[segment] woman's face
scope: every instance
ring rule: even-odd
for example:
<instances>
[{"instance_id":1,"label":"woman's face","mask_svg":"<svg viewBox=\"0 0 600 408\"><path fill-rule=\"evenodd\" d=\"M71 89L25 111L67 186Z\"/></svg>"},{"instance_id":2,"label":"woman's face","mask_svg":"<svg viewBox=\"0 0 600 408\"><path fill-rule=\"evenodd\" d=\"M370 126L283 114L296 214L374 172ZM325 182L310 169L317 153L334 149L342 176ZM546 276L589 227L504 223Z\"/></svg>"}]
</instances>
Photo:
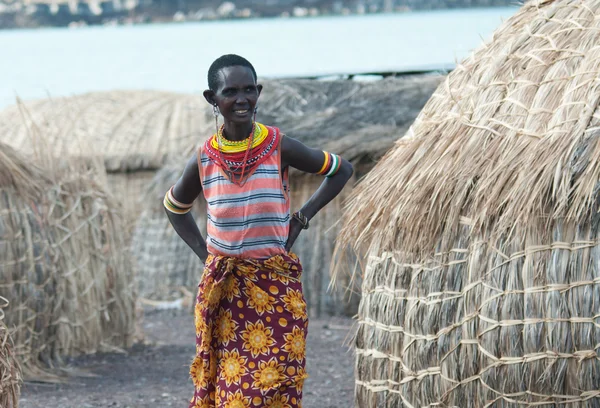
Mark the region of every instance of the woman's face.
<instances>
[{"instance_id":1,"label":"woman's face","mask_svg":"<svg viewBox=\"0 0 600 408\"><path fill-rule=\"evenodd\" d=\"M224 68L219 71L221 78L218 89L214 92L214 100L225 120L236 123L244 123L253 121L254 110L256 106L262 87L257 85L252 72L249 68L242 66L233 66Z\"/></svg>"}]
</instances>

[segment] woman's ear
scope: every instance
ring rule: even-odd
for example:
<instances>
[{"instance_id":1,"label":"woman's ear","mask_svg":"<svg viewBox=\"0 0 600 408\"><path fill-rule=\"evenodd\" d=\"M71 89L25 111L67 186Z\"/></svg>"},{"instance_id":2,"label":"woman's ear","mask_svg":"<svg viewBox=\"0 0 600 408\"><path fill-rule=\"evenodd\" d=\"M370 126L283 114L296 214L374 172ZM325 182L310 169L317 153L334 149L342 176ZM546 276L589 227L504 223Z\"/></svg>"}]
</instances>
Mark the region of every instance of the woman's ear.
<instances>
[{"instance_id":1,"label":"woman's ear","mask_svg":"<svg viewBox=\"0 0 600 408\"><path fill-rule=\"evenodd\" d=\"M214 90L208 89L203 92L204 99L205 98L208 103L214 106L216 105L215 96L215 92L213 91Z\"/></svg>"},{"instance_id":2,"label":"woman's ear","mask_svg":"<svg viewBox=\"0 0 600 408\"><path fill-rule=\"evenodd\" d=\"M261 92L262 92L263 86L261 84L257 84L258 95L260 96Z\"/></svg>"}]
</instances>

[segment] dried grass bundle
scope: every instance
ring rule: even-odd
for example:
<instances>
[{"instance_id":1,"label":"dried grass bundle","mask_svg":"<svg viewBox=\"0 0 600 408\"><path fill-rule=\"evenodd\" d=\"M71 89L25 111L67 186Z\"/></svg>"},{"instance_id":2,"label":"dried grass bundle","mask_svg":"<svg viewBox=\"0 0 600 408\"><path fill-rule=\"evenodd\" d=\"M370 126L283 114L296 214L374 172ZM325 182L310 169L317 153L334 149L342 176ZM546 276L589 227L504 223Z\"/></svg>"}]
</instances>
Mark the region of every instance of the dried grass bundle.
<instances>
[{"instance_id":1,"label":"dried grass bundle","mask_svg":"<svg viewBox=\"0 0 600 408\"><path fill-rule=\"evenodd\" d=\"M592 0L531 1L496 31L492 40L459 65L433 95L409 131L356 188L357 194L349 202L338 248L349 246L367 251L356 345L357 358L356 403L362 408L380 407L455 406L484 407L551 406L600 407L600 330L598 310L600 299L600 226L598 218L600 86L600 1Z\"/></svg>"},{"instance_id":2,"label":"dried grass bundle","mask_svg":"<svg viewBox=\"0 0 600 408\"><path fill-rule=\"evenodd\" d=\"M153 91L113 91L90 93L67 97L28 102L18 101L17 105L0 112L0 140L22 152L74 159L81 159L87 162L98 161L109 171L108 182L109 190L122 205L128 227L132 226L139 215L139 197L154 174L172 154L180 154L205 136L212 128L213 122L209 107L201 96ZM38 152L39 148L30 142L32 131L43 134L47 151Z\"/></svg>"},{"instance_id":3,"label":"dried grass bundle","mask_svg":"<svg viewBox=\"0 0 600 408\"><path fill-rule=\"evenodd\" d=\"M55 380L63 357L130 346L133 339L135 312L134 275L125 245L126 236L120 216L112 200L101 187L96 167L55 159L48 156L35 158L36 165L32 164L33 159L19 154L2 143L0 159L0 226L0 296L9 300L5 319L14 341L14 352L21 365L25 379ZM43 144L42 137L36 137L32 142Z\"/></svg>"}]
</instances>

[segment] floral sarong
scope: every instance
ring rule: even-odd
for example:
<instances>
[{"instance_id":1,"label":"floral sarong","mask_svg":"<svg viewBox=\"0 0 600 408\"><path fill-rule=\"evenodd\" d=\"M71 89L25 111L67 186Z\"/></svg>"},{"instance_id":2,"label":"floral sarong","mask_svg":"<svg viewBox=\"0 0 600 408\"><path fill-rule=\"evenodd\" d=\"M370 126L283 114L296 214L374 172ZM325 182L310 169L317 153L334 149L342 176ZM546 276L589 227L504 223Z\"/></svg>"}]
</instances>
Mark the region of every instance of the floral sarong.
<instances>
[{"instance_id":1,"label":"floral sarong","mask_svg":"<svg viewBox=\"0 0 600 408\"><path fill-rule=\"evenodd\" d=\"M277 255L265 260L243 259L209 255L200 284L195 311L196 333L196 356L189 370L196 390L189 408L244 408L259 407L282 408L301 408L302 386L307 375L305 371L305 345L308 323L305 301L300 280L302 268L297 257L292 253L285 255Z\"/></svg>"}]
</instances>

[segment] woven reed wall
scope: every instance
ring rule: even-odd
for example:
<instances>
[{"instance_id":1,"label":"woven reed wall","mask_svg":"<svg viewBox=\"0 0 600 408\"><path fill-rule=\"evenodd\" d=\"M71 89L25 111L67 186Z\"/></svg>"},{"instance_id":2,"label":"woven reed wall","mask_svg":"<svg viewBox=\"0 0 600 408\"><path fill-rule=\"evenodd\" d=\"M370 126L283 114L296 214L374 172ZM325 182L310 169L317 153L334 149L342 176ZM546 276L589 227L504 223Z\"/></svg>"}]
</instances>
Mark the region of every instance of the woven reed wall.
<instances>
[{"instance_id":1,"label":"woven reed wall","mask_svg":"<svg viewBox=\"0 0 600 408\"><path fill-rule=\"evenodd\" d=\"M0 297L0 407L7 408L18 408L19 397L22 380L20 367L14 353L14 345L8 329L4 322L4 313L2 309L8 305L8 300Z\"/></svg>"},{"instance_id":2,"label":"woven reed wall","mask_svg":"<svg viewBox=\"0 0 600 408\"><path fill-rule=\"evenodd\" d=\"M101 158L108 172L124 172L159 169L170 154L180 154L194 144L214 127L210 114L210 107L201 96L157 91L131 91L92 92L79 95L19 103L0 112L0 140L22 152L31 153L37 148L31 139L32 131L40 132L47 141L48 154L58 157Z\"/></svg>"},{"instance_id":3,"label":"woven reed wall","mask_svg":"<svg viewBox=\"0 0 600 408\"><path fill-rule=\"evenodd\" d=\"M343 276L334 287L330 287L331 277L331 263L337 234L341 226L340 219L344 200L351 192L352 180L342 193L326 206L311 220L309 229L302 232L292 249L298 256L303 266L304 271L302 276L303 290L308 307L310 316L315 317L326 315L341 315L352 316L357 312L359 297L351 286L349 276ZM292 175L290 180L292 212L299 209L312 195L318 188L322 181L322 177L310 176L300 176L296 177Z\"/></svg>"},{"instance_id":4,"label":"woven reed wall","mask_svg":"<svg viewBox=\"0 0 600 408\"><path fill-rule=\"evenodd\" d=\"M493 38L460 64L434 93L409 131L361 181L347 207L338 244L367 252L356 342L357 354L356 405L360 407L600 407L600 316L599 311L600 255L598 227L600 204L600 0L531 0L495 31Z\"/></svg>"},{"instance_id":5,"label":"woven reed wall","mask_svg":"<svg viewBox=\"0 0 600 408\"><path fill-rule=\"evenodd\" d=\"M129 234L133 234L133 228L144 210L144 193L156 174L154 169L149 171L142 171L119 173L111 173L107 174L107 188L110 192L112 197L119 204L121 212Z\"/></svg>"},{"instance_id":6,"label":"woven reed wall","mask_svg":"<svg viewBox=\"0 0 600 408\"><path fill-rule=\"evenodd\" d=\"M54 185L44 185L38 197L23 196L20 190L6 185L0 186L0 296L9 300L5 321L11 332L15 346L15 354L21 364L25 378L33 380L48 380L57 372L49 373L48 368L60 367L63 357L131 346L134 333L135 305L134 274L126 247L126 235L122 221L112 202L92 180L80 172L74 171Z\"/></svg>"},{"instance_id":7,"label":"woven reed wall","mask_svg":"<svg viewBox=\"0 0 600 408\"><path fill-rule=\"evenodd\" d=\"M359 326L356 342L356 406L363 408L445 406L472 407L564 406L575 407L600 407L600 361L598 354L600 335L600 225L556 224L553 228L522 231L510 242L491 242L484 236L469 238L471 227L468 220L463 218L460 233L452 243L440 244L440 251L427 259L414 259L399 252L371 253L366 270L359 313Z\"/></svg>"},{"instance_id":8,"label":"woven reed wall","mask_svg":"<svg viewBox=\"0 0 600 408\"><path fill-rule=\"evenodd\" d=\"M181 286L196 294L195 288L199 284L203 266L199 259L179 236L169 222L161 202L157 198L155 208L145 210L140 216L133 233L131 249L138 273L138 286L140 297L162 300L177 298L181 296ZM199 198L193 210L194 217L204 237L206 232L206 220L205 211L202 211L204 200Z\"/></svg>"}]
</instances>

